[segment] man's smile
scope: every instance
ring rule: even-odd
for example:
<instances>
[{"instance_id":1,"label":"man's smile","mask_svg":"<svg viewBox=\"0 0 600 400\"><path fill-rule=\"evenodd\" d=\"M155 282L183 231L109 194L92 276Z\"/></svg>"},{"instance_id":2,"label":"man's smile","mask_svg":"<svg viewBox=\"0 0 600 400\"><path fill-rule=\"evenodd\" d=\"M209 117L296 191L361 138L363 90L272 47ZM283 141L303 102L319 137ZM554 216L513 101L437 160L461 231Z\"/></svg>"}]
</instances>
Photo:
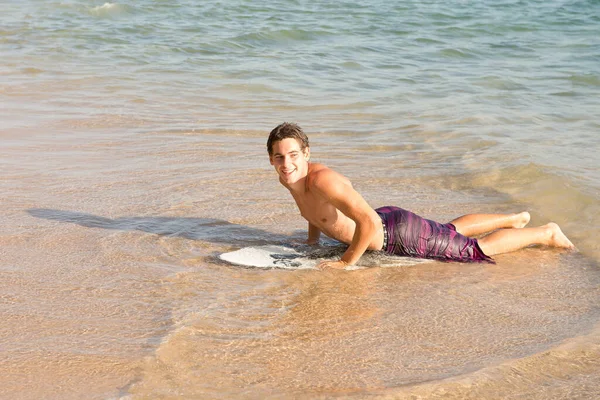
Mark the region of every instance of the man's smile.
<instances>
[{"instance_id":1,"label":"man's smile","mask_svg":"<svg viewBox=\"0 0 600 400\"><path fill-rule=\"evenodd\" d=\"M309 148L305 149L301 148L300 144L295 138L286 138L280 141L276 141L272 146L272 153L270 157L271 164L274 166L282 182L286 185L295 185L307 172L308 168Z\"/></svg>"}]
</instances>

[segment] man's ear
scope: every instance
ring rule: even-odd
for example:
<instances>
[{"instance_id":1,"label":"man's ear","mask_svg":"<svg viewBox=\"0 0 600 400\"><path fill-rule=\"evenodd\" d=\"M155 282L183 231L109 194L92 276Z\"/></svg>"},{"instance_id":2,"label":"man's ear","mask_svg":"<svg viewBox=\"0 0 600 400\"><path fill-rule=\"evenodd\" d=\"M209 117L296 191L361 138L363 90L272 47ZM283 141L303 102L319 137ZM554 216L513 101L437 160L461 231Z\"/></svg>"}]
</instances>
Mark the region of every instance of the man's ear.
<instances>
[{"instance_id":1,"label":"man's ear","mask_svg":"<svg viewBox=\"0 0 600 400\"><path fill-rule=\"evenodd\" d=\"M271 155L269 155L269 160L271 165L274 165L273 156Z\"/></svg>"},{"instance_id":2,"label":"man's ear","mask_svg":"<svg viewBox=\"0 0 600 400\"><path fill-rule=\"evenodd\" d=\"M310 159L310 147L306 147L304 150L304 155L307 161Z\"/></svg>"}]
</instances>

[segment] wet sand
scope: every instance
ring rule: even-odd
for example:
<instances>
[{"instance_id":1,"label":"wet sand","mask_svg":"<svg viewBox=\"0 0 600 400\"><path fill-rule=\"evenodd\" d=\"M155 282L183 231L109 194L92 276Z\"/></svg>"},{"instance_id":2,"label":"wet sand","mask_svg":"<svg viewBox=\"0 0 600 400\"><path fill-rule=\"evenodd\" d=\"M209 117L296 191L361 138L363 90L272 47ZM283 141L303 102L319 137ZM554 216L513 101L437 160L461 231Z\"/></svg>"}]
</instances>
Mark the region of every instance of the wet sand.
<instances>
[{"instance_id":1,"label":"wet sand","mask_svg":"<svg viewBox=\"0 0 600 400\"><path fill-rule=\"evenodd\" d=\"M595 378L600 371L598 248L594 240L572 226L583 218L567 209L556 215L581 252L570 252L535 247L496 257L497 265L460 264L435 262L390 268L374 254L362 260L367 269L344 272L261 270L236 267L220 262L215 255L245 246L303 239L307 227L269 165L262 138L255 132L164 132L118 133L105 128L86 132L70 127L70 133L29 132L30 136L4 133L1 250L2 349L6 359L0 366L0 385L6 398L338 398L592 398L598 394ZM323 145L313 149L314 156L348 174L373 207L389 204L389 197L423 215L444 220L469 212L531 210L533 224L544 223L543 203L510 193L511 187L524 186L532 176L525 175L501 191L449 175L411 175L364 157L358 162L344 149ZM571 197L589 214L596 206L580 193Z\"/></svg>"}]
</instances>

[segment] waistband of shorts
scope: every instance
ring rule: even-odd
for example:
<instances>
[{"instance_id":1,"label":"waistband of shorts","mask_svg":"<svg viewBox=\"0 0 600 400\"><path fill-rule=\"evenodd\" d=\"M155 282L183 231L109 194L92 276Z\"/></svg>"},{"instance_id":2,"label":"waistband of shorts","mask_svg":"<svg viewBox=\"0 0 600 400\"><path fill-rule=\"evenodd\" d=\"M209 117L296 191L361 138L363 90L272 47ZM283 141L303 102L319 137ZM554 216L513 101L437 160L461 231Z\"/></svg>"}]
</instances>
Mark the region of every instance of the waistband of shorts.
<instances>
[{"instance_id":1,"label":"waistband of shorts","mask_svg":"<svg viewBox=\"0 0 600 400\"><path fill-rule=\"evenodd\" d=\"M382 222L383 232L383 242L382 251L386 252L387 251L388 243L388 230L386 224L386 222L382 214L378 213L378 214L380 217Z\"/></svg>"}]
</instances>

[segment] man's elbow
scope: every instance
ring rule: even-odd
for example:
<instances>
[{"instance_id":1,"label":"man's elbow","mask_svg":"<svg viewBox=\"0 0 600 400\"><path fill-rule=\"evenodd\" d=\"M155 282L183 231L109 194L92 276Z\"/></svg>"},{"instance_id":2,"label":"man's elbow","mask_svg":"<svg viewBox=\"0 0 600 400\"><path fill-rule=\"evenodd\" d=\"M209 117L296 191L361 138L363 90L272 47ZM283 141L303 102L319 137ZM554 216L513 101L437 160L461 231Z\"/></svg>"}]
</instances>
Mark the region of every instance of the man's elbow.
<instances>
[{"instance_id":1,"label":"man's elbow","mask_svg":"<svg viewBox=\"0 0 600 400\"><path fill-rule=\"evenodd\" d=\"M372 235L376 234L378 230L382 228L382 224L381 220L377 214L374 216L370 216L364 219L363 223L361 225L361 230L367 232Z\"/></svg>"}]
</instances>

